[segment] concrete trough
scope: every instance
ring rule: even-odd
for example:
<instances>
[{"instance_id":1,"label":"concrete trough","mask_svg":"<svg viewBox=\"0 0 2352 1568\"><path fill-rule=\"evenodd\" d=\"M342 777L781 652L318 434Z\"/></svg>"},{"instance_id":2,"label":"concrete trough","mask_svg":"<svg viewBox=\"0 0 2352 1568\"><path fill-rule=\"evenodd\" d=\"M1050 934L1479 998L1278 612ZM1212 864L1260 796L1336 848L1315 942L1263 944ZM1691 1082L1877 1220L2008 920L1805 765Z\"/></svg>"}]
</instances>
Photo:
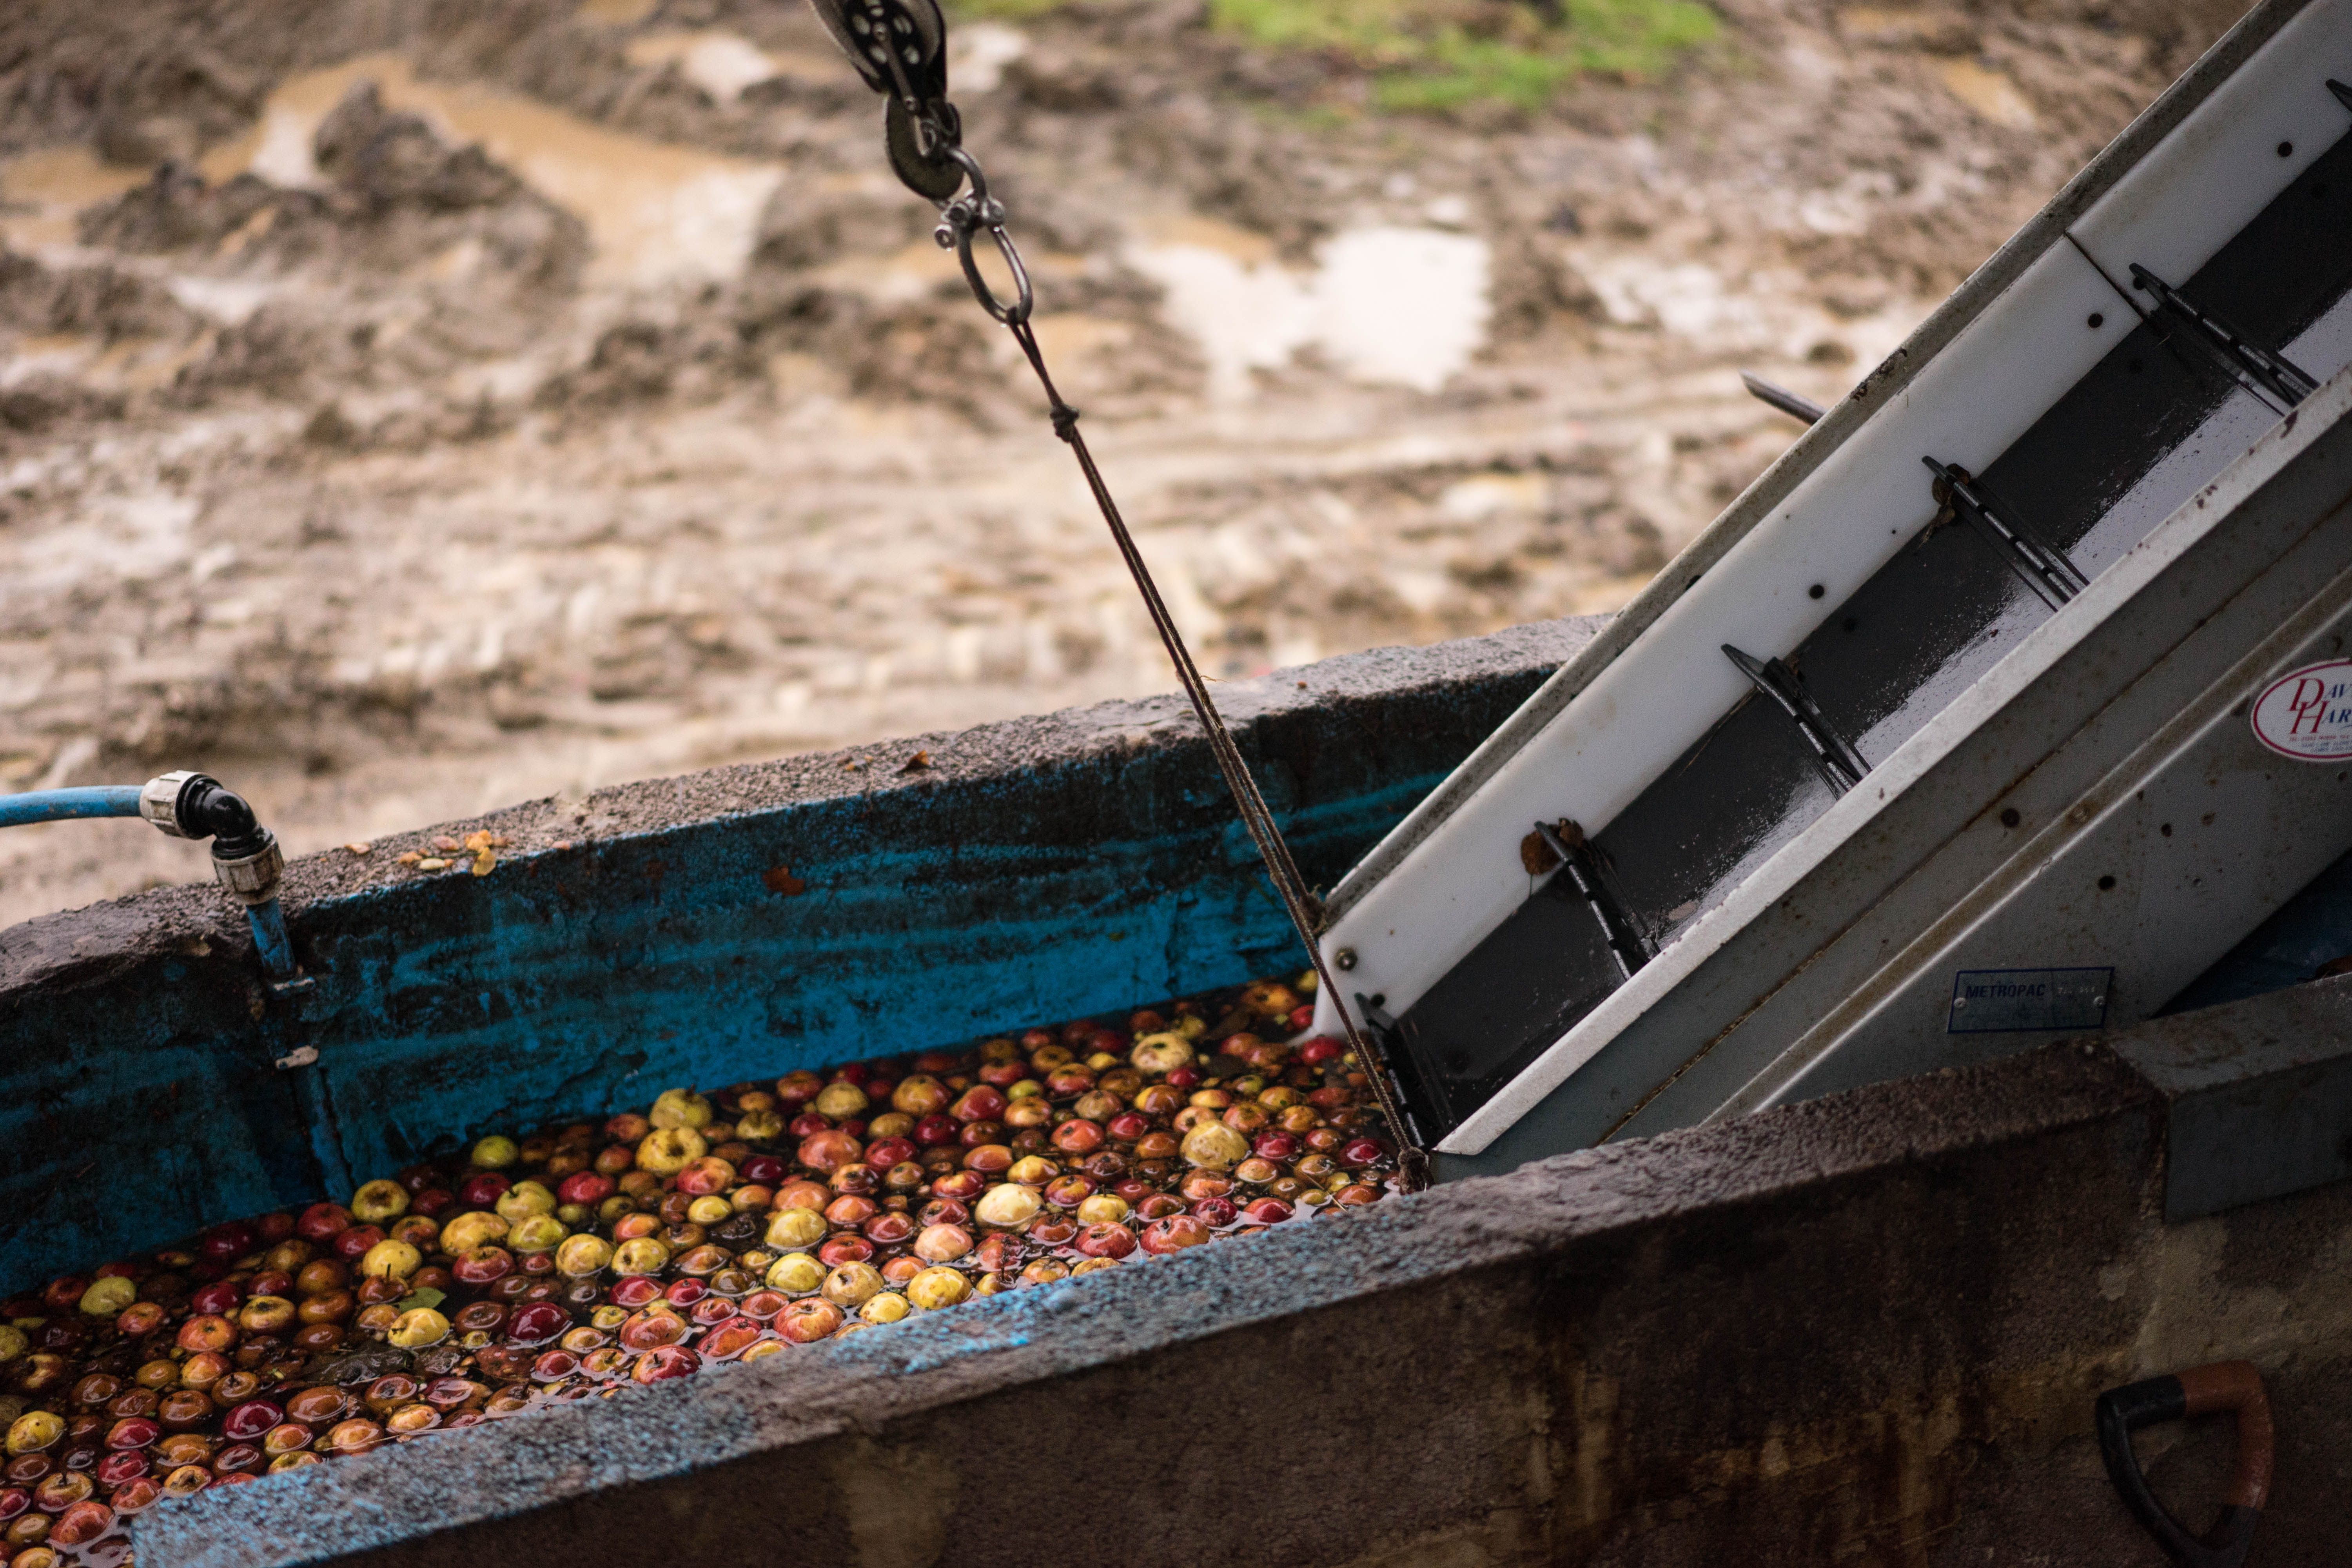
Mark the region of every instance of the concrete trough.
<instances>
[{"instance_id":1,"label":"concrete trough","mask_svg":"<svg viewBox=\"0 0 2352 1568\"><path fill-rule=\"evenodd\" d=\"M2214 1060L2236 1039L2294 1039L2300 1072L2352 1047L2352 979L2294 987L2160 1022L2161 1041L2080 1044L1566 1157L1265 1236L973 1303L932 1319L179 1500L137 1516L132 1539L144 1567L505 1560L590 1564L663 1555L782 1563L1199 1563L1232 1557L1278 1563L2160 1563L2108 1490L2089 1435L2100 1389L2185 1363L2246 1355L2269 1375L2283 1441L2275 1500L2253 1563L2338 1562L2352 1373L2352 1184L2248 1190L2229 1211L2173 1225L2164 1217L2175 1091L2137 1063L2149 1048ZM207 889L173 889L0 931L0 1279L13 1289L230 1217L335 1194L477 1133L640 1105L670 1083L715 1084L1108 1010L1292 966L1286 931L1190 721L1165 701L1127 704L522 806L474 824L512 841L489 876L415 871L394 858L435 833L296 863L289 914L314 988L289 1003L263 990L234 909ZM1432 649L1361 655L1224 689L1223 698L1312 878L1328 884L1595 630L1566 621ZM2221 1485L2228 1434L2190 1426L2148 1467L2160 1492L2193 1521Z\"/></svg>"},{"instance_id":2,"label":"concrete trough","mask_svg":"<svg viewBox=\"0 0 2352 1568\"><path fill-rule=\"evenodd\" d=\"M788 1564L1349 1564L2051 1563L2144 1565L2165 1561L2109 1491L2090 1433L2095 1395L2147 1373L2242 1355L2263 1368L2281 1433L2274 1500L2255 1542L2255 1564L2340 1563L2352 1428L2352 1185L2337 1183L2178 1226L2163 1221L2166 1100L2105 1046L2071 1043L1984 1067L1871 1088L1725 1125L1572 1154L1227 1246L987 1300L887 1331L528 1416L154 1510L135 1526L141 1563L243 1568L269 1563L625 1564L659 1558ZM2160 1497L2200 1529L2230 1462L2226 1430L2180 1427L2147 1468ZM2352 982L2310 987L2340 1020Z\"/></svg>"},{"instance_id":3,"label":"concrete trough","mask_svg":"<svg viewBox=\"0 0 2352 1568\"><path fill-rule=\"evenodd\" d=\"M544 801L378 844L365 858L336 849L290 865L285 900L294 947L316 984L290 1000L267 993L238 910L208 886L163 889L0 931L0 1211L16 1223L0 1239L0 1281L10 1287L191 1234L204 1225L335 1194L483 1132L640 1107L671 1084L708 1085L930 1047L1295 970L1304 962L1188 711L1173 698L1102 705L962 731L617 787L575 802ZM1328 886L1598 627L1590 618L1549 623L1421 650L1387 649L1223 686L1220 698L1310 881ZM511 841L490 876L412 870L395 857L478 827ZM317 1062L287 1071L274 1064L308 1048Z\"/></svg>"}]
</instances>

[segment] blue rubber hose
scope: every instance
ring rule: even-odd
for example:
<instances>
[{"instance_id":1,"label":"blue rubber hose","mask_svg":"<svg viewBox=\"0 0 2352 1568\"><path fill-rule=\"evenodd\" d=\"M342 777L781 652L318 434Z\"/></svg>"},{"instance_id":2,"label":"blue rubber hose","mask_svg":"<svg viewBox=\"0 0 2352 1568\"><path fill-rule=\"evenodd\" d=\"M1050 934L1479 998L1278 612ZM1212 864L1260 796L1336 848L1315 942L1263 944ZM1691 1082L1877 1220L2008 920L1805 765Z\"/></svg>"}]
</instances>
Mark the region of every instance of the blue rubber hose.
<instances>
[{"instance_id":1,"label":"blue rubber hose","mask_svg":"<svg viewBox=\"0 0 2352 1568\"><path fill-rule=\"evenodd\" d=\"M114 817L135 817L140 815L141 785L123 786L94 786L28 792L0 795L0 827L65 819Z\"/></svg>"},{"instance_id":2,"label":"blue rubber hose","mask_svg":"<svg viewBox=\"0 0 2352 1568\"><path fill-rule=\"evenodd\" d=\"M290 979L297 971L289 936L278 900L272 897L264 903L248 906L246 910L260 960L274 980Z\"/></svg>"},{"instance_id":3,"label":"blue rubber hose","mask_svg":"<svg viewBox=\"0 0 2352 1568\"><path fill-rule=\"evenodd\" d=\"M79 787L0 795L0 827L56 820L140 816L142 789L142 785ZM280 906L274 897L246 910L260 959L273 979L289 979L297 971Z\"/></svg>"}]
</instances>

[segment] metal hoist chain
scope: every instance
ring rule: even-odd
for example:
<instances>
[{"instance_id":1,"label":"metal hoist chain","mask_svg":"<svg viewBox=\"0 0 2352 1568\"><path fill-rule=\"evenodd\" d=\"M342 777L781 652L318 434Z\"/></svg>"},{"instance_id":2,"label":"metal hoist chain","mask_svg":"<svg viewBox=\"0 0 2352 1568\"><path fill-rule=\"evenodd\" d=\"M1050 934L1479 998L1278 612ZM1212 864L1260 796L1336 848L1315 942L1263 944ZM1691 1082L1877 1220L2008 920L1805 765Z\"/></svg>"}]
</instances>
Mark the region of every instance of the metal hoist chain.
<instances>
[{"instance_id":1,"label":"metal hoist chain","mask_svg":"<svg viewBox=\"0 0 2352 1568\"><path fill-rule=\"evenodd\" d=\"M991 193L982 169L960 142L961 119L946 97L945 24L933 0L812 0L812 5L871 89L887 95L886 147L894 171L909 189L940 205L939 245L956 250L965 279L980 305L1012 334L1045 392L1053 430L1071 449L1187 695L1255 848L1315 970L1321 994L1329 999L1399 1151L1401 1173L1409 1190L1426 1184L1428 1161L1409 1131L1398 1090L1381 1053L1358 1025L1316 942L1316 907L1270 810L1256 785L1079 429L1080 411L1063 399L1048 371L1032 327L1034 290L1024 265L1005 227L1006 209ZM1012 277L1015 298L1003 300L983 277L974 254L975 238L984 230Z\"/></svg>"}]
</instances>

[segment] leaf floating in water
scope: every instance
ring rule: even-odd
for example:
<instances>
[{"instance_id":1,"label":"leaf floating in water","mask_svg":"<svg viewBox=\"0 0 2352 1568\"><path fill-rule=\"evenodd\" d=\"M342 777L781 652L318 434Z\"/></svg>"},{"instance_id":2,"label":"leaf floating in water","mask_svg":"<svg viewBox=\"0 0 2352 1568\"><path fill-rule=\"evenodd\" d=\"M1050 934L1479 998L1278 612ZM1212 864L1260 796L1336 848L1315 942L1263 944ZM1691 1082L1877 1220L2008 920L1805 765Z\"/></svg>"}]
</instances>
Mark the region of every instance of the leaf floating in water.
<instances>
[{"instance_id":1,"label":"leaf floating in water","mask_svg":"<svg viewBox=\"0 0 2352 1568\"><path fill-rule=\"evenodd\" d=\"M407 1352L386 1344L362 1349L314 1364L307 1370L305 1380L314 1386L346 1384L369 1382L391 1373L408 1371L412 1359Z\"/></svg>"}]
</instances>

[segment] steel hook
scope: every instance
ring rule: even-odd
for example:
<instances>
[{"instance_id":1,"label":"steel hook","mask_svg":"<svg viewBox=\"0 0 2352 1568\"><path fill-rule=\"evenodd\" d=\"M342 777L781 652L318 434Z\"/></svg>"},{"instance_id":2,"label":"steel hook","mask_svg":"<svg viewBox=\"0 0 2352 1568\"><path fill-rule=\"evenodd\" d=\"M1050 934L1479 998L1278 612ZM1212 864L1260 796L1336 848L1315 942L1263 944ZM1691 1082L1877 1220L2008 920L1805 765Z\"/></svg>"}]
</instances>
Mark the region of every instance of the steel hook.
<instances>
[{"instance_id":1,"label":"steel hook","mask_svg":"<svg viewBox=\"0 0 2352 1568\"><path fill-rule=\"evenodd\" d=\"M937 237L942 246L953 244L969 286L977 300L992 318L1009 327L1018 328L1027 321L1034 308L1034 290L1023 260L1004 227L1005 208L989 195L985 174L975 159L959 145L948 145L940 151L962 169L971 187L967 195L942 208L942 222ZM972 248L974 233L985 226L1012 274L1018 292L1015 301L1009 306L999 299L980 270Z\"/></svg>"}]
</instances>

